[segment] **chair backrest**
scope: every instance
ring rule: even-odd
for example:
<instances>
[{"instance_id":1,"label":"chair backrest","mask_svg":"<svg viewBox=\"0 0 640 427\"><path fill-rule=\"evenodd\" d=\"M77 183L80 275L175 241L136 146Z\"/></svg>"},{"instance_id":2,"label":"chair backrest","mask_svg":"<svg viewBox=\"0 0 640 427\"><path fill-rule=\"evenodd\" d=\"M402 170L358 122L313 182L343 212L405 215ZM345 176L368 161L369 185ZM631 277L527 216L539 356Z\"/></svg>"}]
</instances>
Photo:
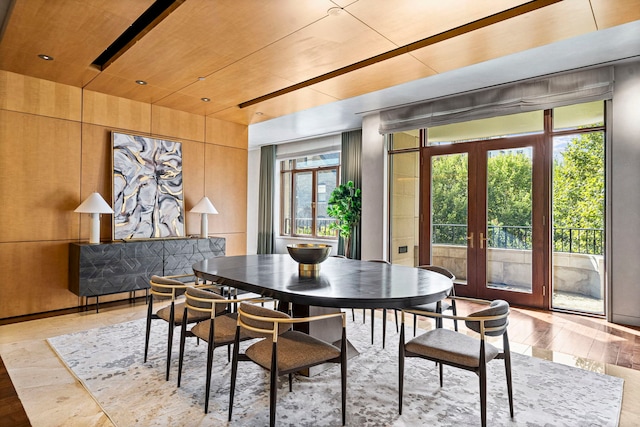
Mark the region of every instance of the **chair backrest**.
<instances>
[{"instance_id":1,"label":"chair backrest","mask_svg":"<svg viewBox=\"0 0 640 427\"><path fill-rule=\"evenodd\" d=\"M424 269L422 270L427 270L439 273L443 275L444 275L452 280L455 280L455 275L449 270L443 267L435 265L421 265L416 268Z\"/></svg>"},{"instance_id":2,"label":"chair backrest","mask_svg":"<svg viewBox=\"0 0 640 427\"><path fill-rule=\"evenodd\" d=\"M253 338L262 338L271 337L276 327L274 322L268 320L271 318L289 319L291 318L288 314L275 310L270 309L257 305L246 303L241 303L238 309L238 323L243 326L262 330L264 332L246 329L246 334ZM278 335L279 335L291 329L291 324L278 324ZM250 316L260 317L258 319Z\"/></svg>"},{"instance_id":3,"label":"chair backrest","mask_svg":"<svg viewBox=\"0 0 640 427\"><path fill-rule=\"evenodd\" d=\"M227 301L224 297L210 290L204 289L202 288L188 287L185 294L186 298L186 304L187 308L197 311L204 312L211 312L215 310L214 315L221 314L225 312L227 308L227 304L217 303L217 304L213 302L214 300L220 302Z\"/></svg>"},{"instance_id":4,"label":"chair backrest","mask_svg":"<svg viewBox=\"0 0 640 427\"><path fill-rule=\"evenodd\" d=\"M470 314L469 317L487 317L496 316L496 320L488 320L484 322L485 328L485 335L492 336L500 336L506 331L509 321L508 323L509 303L503 300L493 300L488 308ZM476 332L480 333L480 322L467 320L465 323L468 328Z\"/></svg>"},{"instance_id":5,"label":"chair backrest","mask_svg":"<svg viewBox=\"0 0 640 427\"><path fill-rule=\"evenodd\" d=\"M187 284L171 278L161 276L153 275L150 280L150 291L152 295L161 298L175 298L183 294L187 288Z\"/></svg>"}]
</instances>

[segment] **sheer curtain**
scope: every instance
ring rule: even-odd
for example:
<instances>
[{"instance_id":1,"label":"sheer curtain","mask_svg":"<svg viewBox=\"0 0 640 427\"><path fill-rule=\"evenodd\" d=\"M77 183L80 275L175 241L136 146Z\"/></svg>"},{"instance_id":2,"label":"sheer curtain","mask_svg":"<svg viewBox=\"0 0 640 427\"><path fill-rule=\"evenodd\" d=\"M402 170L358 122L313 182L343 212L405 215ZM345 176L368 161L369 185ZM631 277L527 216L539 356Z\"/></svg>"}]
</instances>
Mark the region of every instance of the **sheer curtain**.
<instances>
[{"instance_id":1,"label":"sheer curtain","mask_svg":"<svg viewBox=\"0 0 640 427\"><path fill-rule=\"evenodd\" d=\"M362 180L361 164L362 150L362 130L356 130L342 133L341 152L341 183L345 183L349 181L353 181L356 188L361 188ZM360 224L354 230L351 240L351 255L353 259L361 259L361 228ZM338 254L345 255L344 239L340 236L338 247Z\"/></svg>"},{"instance_id":2,"label":"sheer curtain","mask_svg":"<svg viewBox=\"0 0 640 427\"><path fill-rule=\"evenodd\" d=\"M258 235L257 254L274 254L275 246L274 225L275 179L276 145L261 146L260 169L259 198L258 211Z\"/></svg>"}]
</instances>

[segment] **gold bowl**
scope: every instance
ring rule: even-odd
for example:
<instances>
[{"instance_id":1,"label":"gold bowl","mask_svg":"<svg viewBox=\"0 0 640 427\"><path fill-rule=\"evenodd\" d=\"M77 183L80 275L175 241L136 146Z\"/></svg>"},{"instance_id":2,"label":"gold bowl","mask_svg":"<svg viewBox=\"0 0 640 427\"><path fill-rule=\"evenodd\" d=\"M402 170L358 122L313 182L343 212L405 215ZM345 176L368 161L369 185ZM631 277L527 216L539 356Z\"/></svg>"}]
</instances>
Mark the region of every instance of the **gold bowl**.
<instances>
[{"instance_id":1,"label":"gold bowl","mask_svg":"<svg viewBox=\"0 0 640 427\"><path fill-rule=\"evenodd\" d=\"M299 263L299 274L317 274L320 268L320 264L327 259L331 251L331 246L326 244L287 244L287 249L292 259Z\"/></svg>"}]
</instances>

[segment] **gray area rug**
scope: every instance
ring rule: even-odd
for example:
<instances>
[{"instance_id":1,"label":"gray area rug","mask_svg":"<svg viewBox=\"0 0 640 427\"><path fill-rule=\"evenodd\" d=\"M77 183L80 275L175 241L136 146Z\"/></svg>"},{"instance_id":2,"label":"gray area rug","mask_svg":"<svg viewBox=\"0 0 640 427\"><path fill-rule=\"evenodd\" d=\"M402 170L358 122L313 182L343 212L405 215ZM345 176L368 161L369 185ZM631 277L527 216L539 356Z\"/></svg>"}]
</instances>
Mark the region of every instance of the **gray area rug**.
<instances>
[{"instance_id":1,"label":"gray area rug","mask_svg":"<svg viewBox=\"0 0 640 427\"><path fill-rule=\"evenodd\" d=\"M176 388L178 344L175 334L174 357L170 381L164 381L167 323L154 320L148 363L143 363L145 320L140 320L52 338L48 342L94 397L117 426L203 426L207 425L258 426L269 425L268 372L250 362L240 362L233 420L227 423L230 373L226 347L215 350L209 415L204 414L206 343L196 344L195 338L188 340L181 388ZM424 360L406 359L403 416L398 415L397 333L392 322L387 329L387 347L381 350L381 321L377 322L375 345L370 345L370 325L357 321L348 323L348 338L361 353L348 363L347 426L471 426L480 424L478 380L474 373L448 367L444 367L444 386L440 389L436 364ZM503 360L491 361L488 371L488 426L617 426L621 407L623 380L618 378L513 353L513 374L515 418L509 417L505 374ZM296 376L290 394L286 377L281 378L278 391L277 424L283 426L341 426L339 367L333 366L313 377ZM410 328L406 336L412 336Z\"/></svg>"}]
</instances>

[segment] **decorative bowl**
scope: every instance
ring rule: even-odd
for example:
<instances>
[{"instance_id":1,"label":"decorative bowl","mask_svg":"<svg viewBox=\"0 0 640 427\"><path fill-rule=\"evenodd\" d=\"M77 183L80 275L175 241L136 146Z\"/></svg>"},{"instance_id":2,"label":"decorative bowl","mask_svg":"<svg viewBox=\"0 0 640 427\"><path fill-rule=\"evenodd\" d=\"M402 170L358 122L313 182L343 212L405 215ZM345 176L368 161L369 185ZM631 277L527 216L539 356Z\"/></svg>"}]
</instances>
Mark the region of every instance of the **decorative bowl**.
<instances>
[{"instance_id":1,"label":"decorative bowl","mask_svg":"<svg viewBox=\"0 0 640 427\"><path fill-rule=\"evenodd\" d=\"M331 246L326 244L287 244L287 249L292 259L299 263L299 273L303 274L307 272L317 274L320 268L320 264L327 259L331 251Z\"/></svg>"}]
</instances>

